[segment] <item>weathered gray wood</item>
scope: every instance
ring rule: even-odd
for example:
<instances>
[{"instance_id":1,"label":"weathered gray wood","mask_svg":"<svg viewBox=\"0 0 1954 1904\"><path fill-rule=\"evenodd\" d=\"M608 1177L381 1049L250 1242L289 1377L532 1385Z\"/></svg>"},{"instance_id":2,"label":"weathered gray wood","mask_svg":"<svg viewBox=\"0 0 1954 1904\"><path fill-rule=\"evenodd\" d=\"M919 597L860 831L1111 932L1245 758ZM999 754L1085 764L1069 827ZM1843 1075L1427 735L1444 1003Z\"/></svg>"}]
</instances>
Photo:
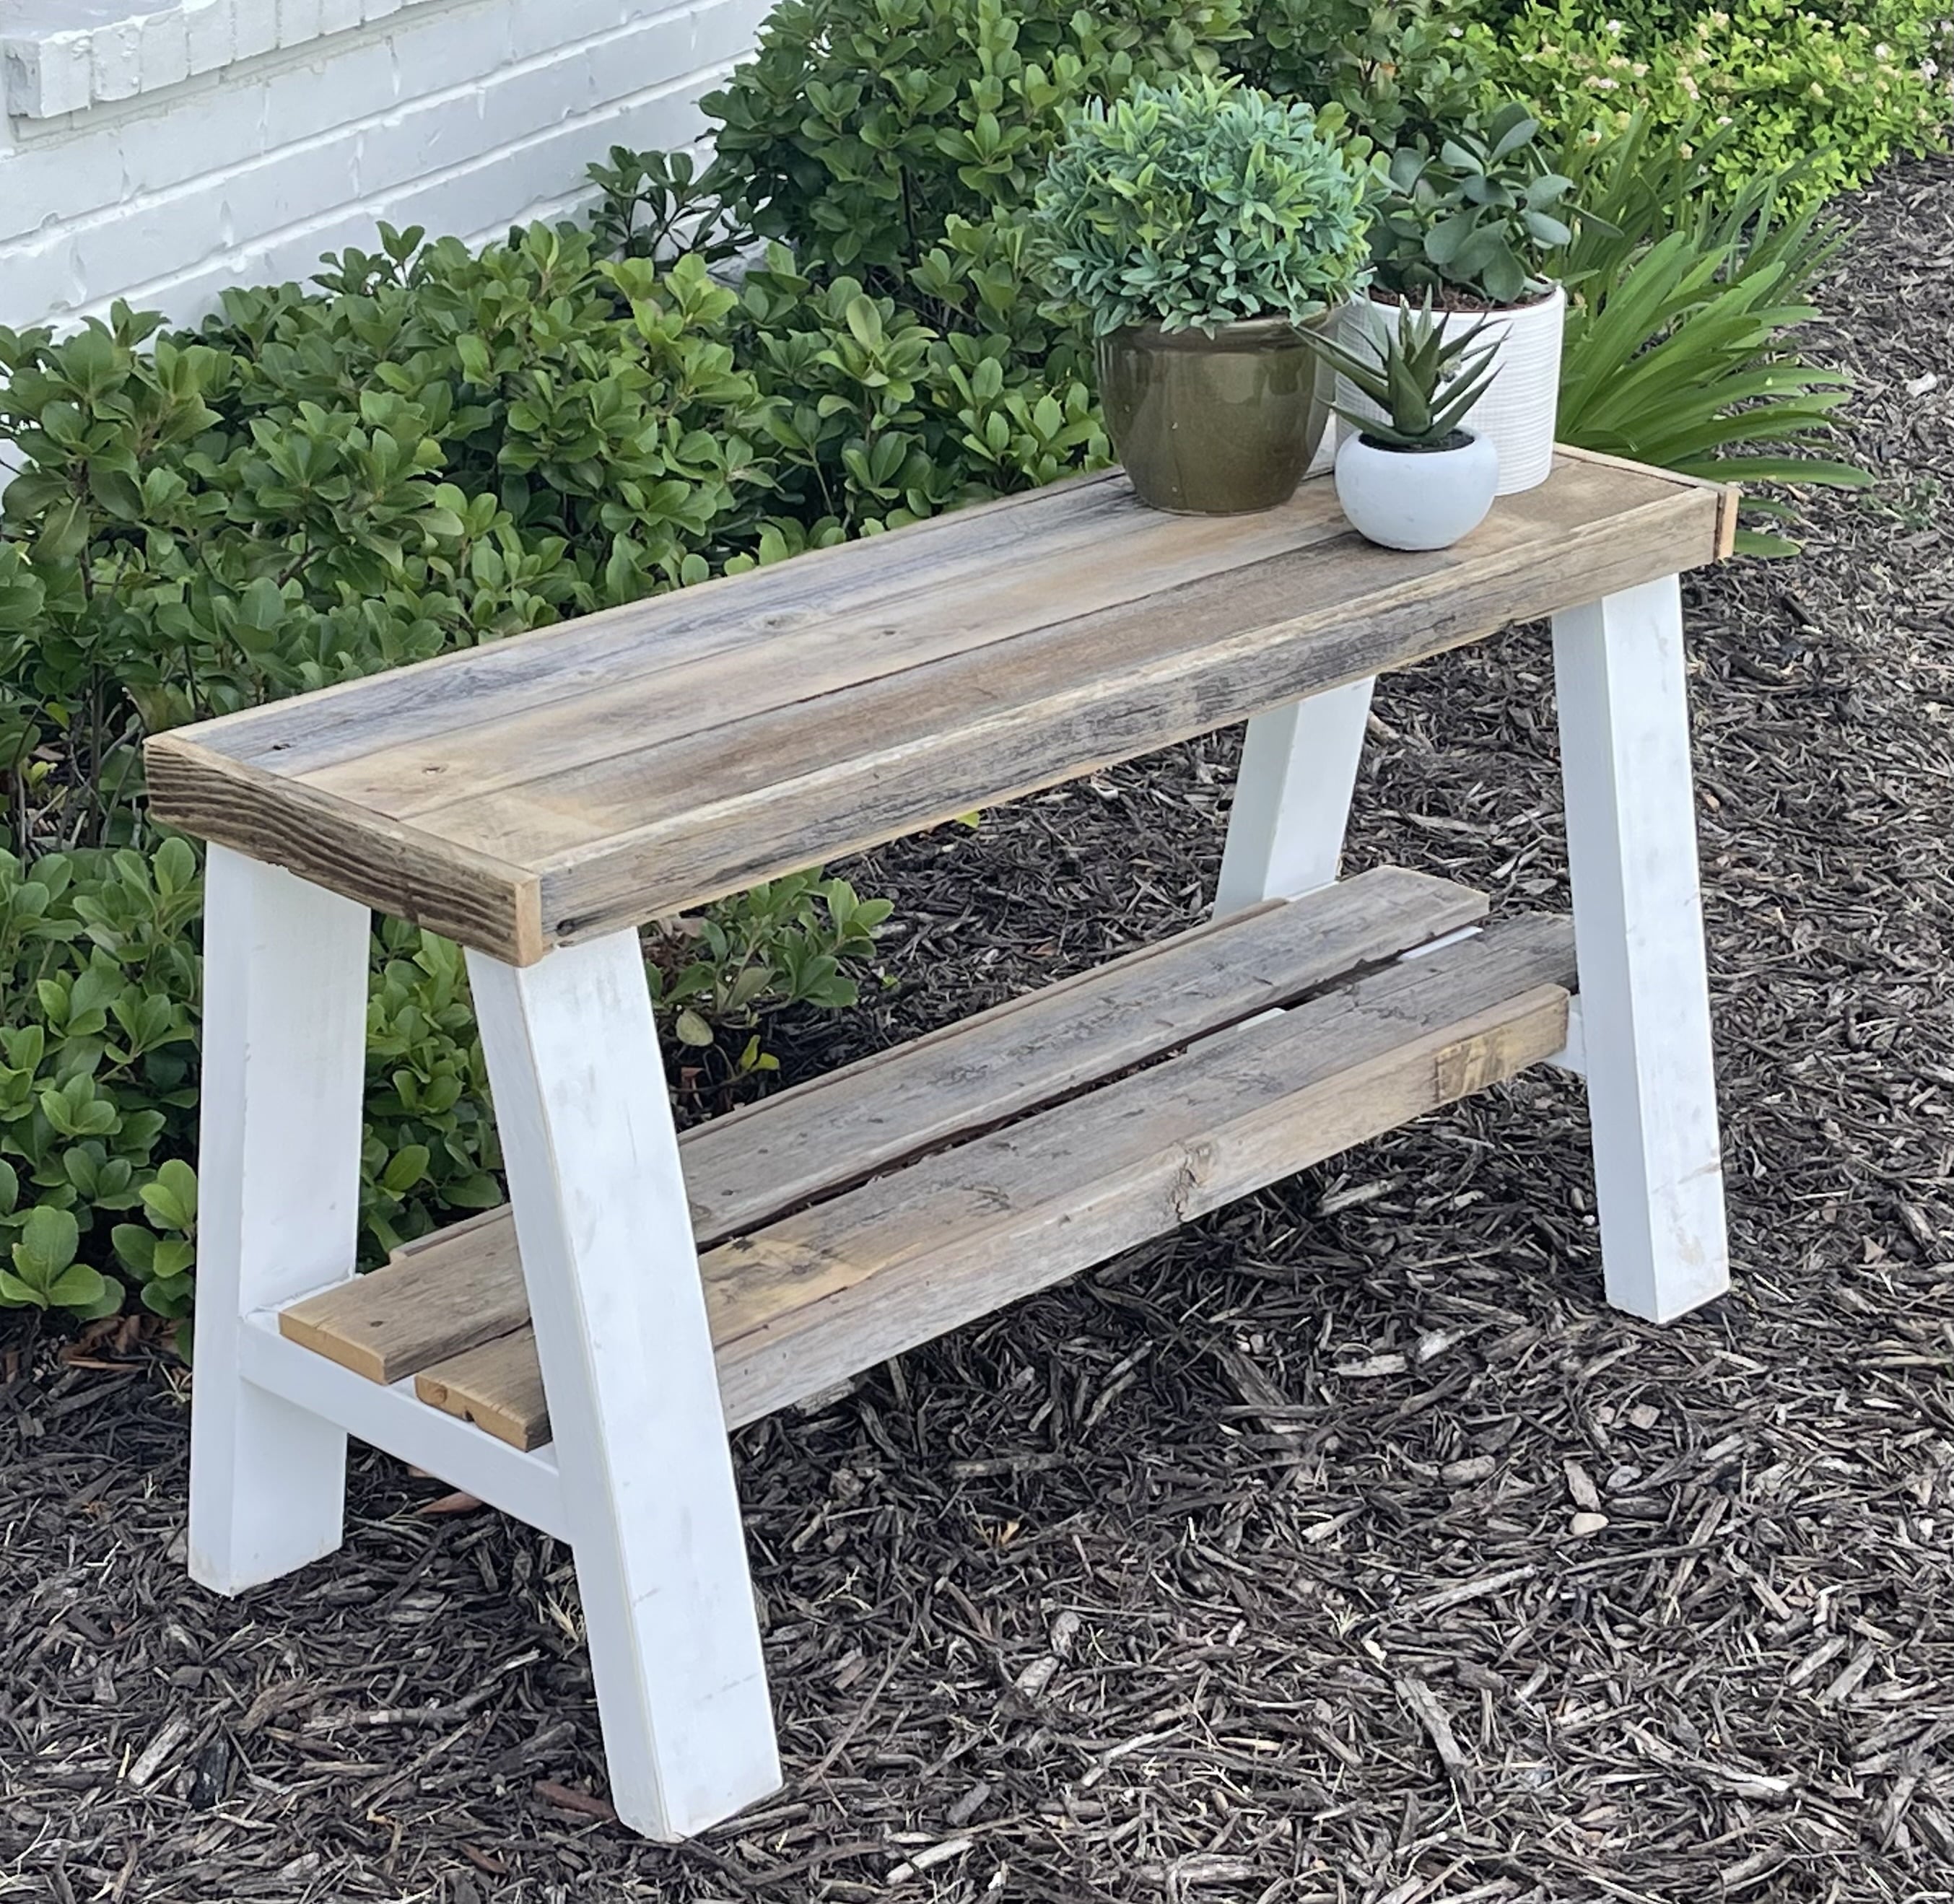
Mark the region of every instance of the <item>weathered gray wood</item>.
<instances>
[{"instance_id":1,"label":"weathered gray wood","mask_svg":"<svg viewBox=\"0 0 1954 1904\"><path fill-rule=\"evenodd\" d=\"M1393 966L1283 1013L1218 1034L1164 1064L931 1158L705 1254L702 1261L728 1422L746 1421L997 1308L1444 1103L1462 1079L1488 1083L1560 1049L1574 969L1572 931L1563 919L1516 921L1420 960Z\"/></svg>"},{"instance_id":2,"label":"weathered gray wood","mask_svg":"<svg viewBox=\"0 0 1954 1904\"><path fill-rule=\"evenodd\" d=\"M431 1363L504 1334L527 1317L528 1308L513 1224L504 1220L487 1224L476 1218L442 1234L460 1238L470 1267L465 1279L443 1275L432 1251L410 1245L381 1270L338 1285L286 1307L278 1313L281 1334L376 1382L391 1384Z\"/></svg>"},{"instance_id":3,"label":"weathered gray wood","mask_svg":"<svg viewBox=\"0 0 1954 1904\"><path fill-rule=\"evenodd\" d=\"M681 1141L696 1231L702 1244L718 1242L934 1146L1034 1109L1222 1027L1283 1004L1484 916L1482 894L1403 869L1385 867L1312 896L1190 932L1023 997L690 1132Z\"/></svg>"},{"instance_id":4,"label":"weathered gray wood","mask_svg":"<svg viewBox=\"0 0 1954 1904\"><path fill-rule=\"evenodd\" d=\"M1717 495L1718 511L1717 560L1727 559L1733 555L1742 498L1741 485L1673 472L1667 472L1679 482L1695 484ZM1599 467L1641 473L1649 467L1630 460L1568 445L1558 445L1556 456L1568 460L1582 462Z\"/></svg>"},{"instance_id":5,"label":"weathered gray wood","mask_svg":"<svg viewBox=\"0 0 1954 1904\"><path fill-rule=\"evenodd\" d=\"M1115 482L1014 501L992 521L1001 539L988 574L974 567L982 536L916 534L899 562L874 541L645 605L594 637L572 629L527 638L512 659L494 646L152 741L149 774L156 815L515 963L1069 777L1717 555L1721 495L1660 473L1568 457L1546 486L1502 501L1482 529L1453 550L1415 556L1376 550L1343 531L1328 485L1307 483L1293 504L1257 517L1196 523L1145 511ZM782 577L806 574L815 623L796 627Z\"/></svg>"},{"instance_id":6,"label":"weathered gray wood","mask_svg":"<svg viewBox=\"0 0 1954 1904\"><path fill-rule=\"evenodd\" d=\"M708 752L723 751L727 729L953 657L979 655L1066 616L1107 614L1268 559L1322 545L1348 532L1327 516L1305 529L1283 515L1167 518L1129 510L1119 516L1070 519L1023 551L994 550L983 573L919 571L904 592L866 602L845 617L832 611L770 614L762 649L752 634L707 653L674 660L660 642L573 698L558 695L484 724L470 708L470 721L308 772L306 782L404 820L499 791L555 782L573 771L703 734ZM690 603L690 590L663 602Z\"/></svg>"},{"instance_id":7,"label":"weathered gray wood","mask_svg":"<svg viewBox=\"0 0 1954 1904\"><path fill-rule=\"evenodd\" d=\"M919 586L974 591L1000 561L1015 562L1027 548L1097 546L1133 514L1118 471L1107 471L948 514L878 537L803 554L786 563L650 599L379 675L228 716L206 727L223 733L223 751L240 761L290 774L306 774L459 724L492 722L633 679L838 619L850 624L881 602L910 599Z\"/></svg>"},{"instance_id":8,"label":"weathered gray wood","mask_svg":"<svg viewBox=\"0 0 1954 1904\"><path fill-rule=\"evenodd\" d=\"M694 1230L703 1246L719 1242L935 1145L982 1130L1475 921L1486 912L1482 894L1400 868L1380 868L1324 891L1198 928L683 1133L680 1140ZM504 1207L405 1246L388 1266L296 1305L281 1315L281 1333L372 1379L391 1383L507 1333L528 1314L512 1224Z\"/></svg>"},{"instance_id":9,"label":"weathered gray wood","mask_svg":"<svg viewBox=\"0 0 1954 1904\"><path fill-rule=\"evenodd\" d=\"M1349 681L1362 679L1553 611L1550 604L1614 586L1611 577L1676 561L1674 543L1693 524L1707 542L1714 529L1713 498L1682 491L1648 510L1646 542L1620 521L1571 523L1544 548L1510 545L1511 524L1493 518L1478 539L1481 565L1445 566L1447 556L1386 558L1399 578L1387 583L1368 546L1345 549L1342 562L1266 563L1227 578L1226 584L1035 632L982 657L961 657L728 730L737 751L715 767L720 743L701 736L561 777L544 796L515 789L426 816L485 852L491 844L541 872L543 937L568 943L611 927L646 903L671 910L1038 789Z\"/></svg>"},{"instance_id":10,"label":"weathered gray wood","mask_svg":"<svg viewBox=\"0 0 1954 1904\"><path fill-rule=\"evenodd\" d=\"M159 818L174 811L199 816L184 829L220 844L233 844L249 858L282 868L390 916L411 919L469 944L492 940L510 963L533 963L548 948L542 939L539 880L535 872L375 814L299 781L270 776L191 743L182 730L152 738L144 748L151 812Z\"/></svg>"},{"instance_id":11,"label":"weathered gray wood","mask_svg":"<svg viewBox=\"0 0 1954 1904\"><path fill-rule=\"evenodd\" d=\"M1564 919L1514 921L1415 961L1393 964L1289 1010L1217 1032L1161 1064L917 1163L705 1254L701 1266L727 1422L749 1421L1310 1164L1550 1056L1564 1042L1574 945ZM500 1343L433 1370L416 1386L424 1399L476 1421L505 1440L542 1433L542 1386L530 1344L514 1332ZM446 1273L465 1283L473 1272L459 1257Z\"/></svg>"}]
</instances>

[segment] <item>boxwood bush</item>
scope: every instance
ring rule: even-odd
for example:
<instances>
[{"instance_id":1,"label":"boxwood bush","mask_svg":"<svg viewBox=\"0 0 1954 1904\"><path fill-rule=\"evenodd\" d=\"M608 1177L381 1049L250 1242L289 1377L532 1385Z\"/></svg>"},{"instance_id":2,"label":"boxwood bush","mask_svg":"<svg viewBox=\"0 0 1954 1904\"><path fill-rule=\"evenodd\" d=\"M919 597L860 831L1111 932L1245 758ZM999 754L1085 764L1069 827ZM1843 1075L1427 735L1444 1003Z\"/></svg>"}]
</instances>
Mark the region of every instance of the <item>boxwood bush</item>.
<instances>
[{"instance_id":1,"label":"boxwood bush","mask_svg":"<svg viewBox=\"0 0 1954 1904\"><path fill-rule=\"evenodd\" d=\"M1277 316L1298 325L1348 300L1365 281L1368 263L1364 202L1371 174L1350 156L1340 113L1327 111L1320 123L1315 108L1204 75L1159 86L1140 83L1117 102L1093 102L1076 113L1036 193L1032 226L1050 282L1095 336L1133 325L1155 325L1167 330Z\"/></svg>"},{"instance_id":2,"label":"boxwood bush","mask_svg":"<svg viewBox=\"0 0 1954 1904\"><path fill-rule=\"evenodd\" d=\"M777 246L734 288L712 278L702 255L614 256L586 229L536 227L479 251L382 228L379 248L333 258L316 288L237 289L193 332L124 309L67 338L0 330L0 442L18 470L0 501L0 757L11 836L0 859L0 979L8 1001L0 1101L0 1304L105 1314L131 1289L165 1316L186 1310L193 1241L199 860L187 842L152 837L142 818L141 739L168 726L463 647L888 526L1103 461L1106 446L1085 383L979 327L948 334L845 273L814 282ZM369 1255L500 1195L482 1062L457 948L395 921L374 935L363 1211ZM758 889L652 948L654 986L696 1103L708 1106L769 1066L764 1021L781 1007L845 1005L887 904L813 874Z\"/></svg>"}]
</instances>

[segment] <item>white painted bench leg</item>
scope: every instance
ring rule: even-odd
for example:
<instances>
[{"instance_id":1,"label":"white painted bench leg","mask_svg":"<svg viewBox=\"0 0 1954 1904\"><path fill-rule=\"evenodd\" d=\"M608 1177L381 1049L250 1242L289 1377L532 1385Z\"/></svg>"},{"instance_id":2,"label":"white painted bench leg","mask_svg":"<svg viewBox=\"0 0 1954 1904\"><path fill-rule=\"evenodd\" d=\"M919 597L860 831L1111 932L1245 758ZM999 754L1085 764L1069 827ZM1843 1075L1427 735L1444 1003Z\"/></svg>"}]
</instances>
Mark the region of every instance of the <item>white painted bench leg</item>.
<instances>
[{"instance_id":1,"label":"white painted bench leg","mask_svg":"<svg viewBox=\"0 0 1954 1904\"><path fill-rule=\"evenodd\" d=\"M1293 897L1336 881L1374 683L1368 677L1253 718L1249 723L1217 887L1214 916L1224 917L1271 897Z\"/></svg>"},{"instance_id":2,"label":"white painted bench leg","mask_svg":"<svg viewBox=\"0 0 1954 1904\"><path fill-rule=\"evenodd\" d=\"M1580 981L1582 1057L1588 1081L1607 1295L1613 1305L1654 1321L1677 1318L1728 1288L1728 1255L1698 862L1679 585L1673 577L1622 592L1554 618L1554 655Z\"/></svg>"},{"instance_id":3,"label":"white painted bench leg","mask_svg":"<svg viewBox=\"0 0 1954 1904\"><path fill-rule=\"evenodd\" d=\"M572 1538L616 1810L624 1823L668 1840L693 1834L777 1787L781 1778L740 1513L688 1205L637 935L627 930L516 968L471 950L468 957Z\"/></svg>"},{"instance_id":4,"label":"white painted bench leg","mask_svg":"<svg viewBox=\"0 0 1954 1904\"><path fill-rule=\"evenodd\" d=\"M189 1535L190 1572L201 1584L229 1595L281 1576L337 1549L342 1538L346 1436L341 1428L243 1380L239 1372L240 1318L352 1274L355 1270L369 925L367 910L278 869L213 846L206 868L198 1257Z\"/></svg>"}]
</instances>

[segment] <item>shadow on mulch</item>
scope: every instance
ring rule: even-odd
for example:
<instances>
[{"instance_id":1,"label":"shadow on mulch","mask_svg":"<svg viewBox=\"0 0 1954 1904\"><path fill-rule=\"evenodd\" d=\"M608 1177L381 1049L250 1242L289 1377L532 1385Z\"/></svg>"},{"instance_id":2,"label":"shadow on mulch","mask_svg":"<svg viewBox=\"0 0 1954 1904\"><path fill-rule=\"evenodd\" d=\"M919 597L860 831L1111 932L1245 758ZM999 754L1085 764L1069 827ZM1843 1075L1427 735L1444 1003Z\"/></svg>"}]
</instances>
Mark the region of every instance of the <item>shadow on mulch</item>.
<instances>
[{"instance_id":1,"label":"shadow on mulch","mask_svg":"<svg viewBox=\"0 0 1954 1904\"><path fill-rule=\"evenodd\" d=\"M345 1551L275 1588L227 1604L184 1579L184 1399L167 1370L70 1368L31 1344L3 1389L0 1898L188 1904L245 1899L542 1904L574 1899L1446 1900L1948 1899L1954 1879L1954 1459L1949 834L1954 834L1954 164L1898 166L1875 189L1835 296L1834 343L1866 375L1856 429L1880 489L1814 504L1802 561L1739 566L1691 586L1702 831L1739 1288L1714 1311L1658 1331L1602 1308L1579 1092L1547 1073L1302 1177L878 1372L821 1412L786 1414L737 1437L789 1782L782 1796L683 1850L643 1846L604 1821L598 1731L566 1551L493 1514L432 1513L440 1489L374 1456L357 1459ZM840 1060L1189 923L1212 885L1236 740L1224 735L882 853L850 870L901 902L887 991L845 1024L804 1029L803 1065ZM1547 651L1537 630L1394 677L1381 693L1352 856L1459 875L1516 907L1565 902Z\"/></svg>"}]
</instances>

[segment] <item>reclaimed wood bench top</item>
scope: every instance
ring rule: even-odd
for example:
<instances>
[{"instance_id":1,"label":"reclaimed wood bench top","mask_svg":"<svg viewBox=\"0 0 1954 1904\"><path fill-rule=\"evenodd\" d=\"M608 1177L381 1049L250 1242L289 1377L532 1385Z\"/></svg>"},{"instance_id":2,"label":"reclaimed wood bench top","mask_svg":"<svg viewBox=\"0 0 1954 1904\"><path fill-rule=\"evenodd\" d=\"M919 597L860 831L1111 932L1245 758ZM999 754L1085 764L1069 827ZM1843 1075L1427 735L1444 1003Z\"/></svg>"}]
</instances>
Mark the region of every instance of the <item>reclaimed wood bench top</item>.
<instances>
[{"instance_id":1,"label":"reclaimed wood bench top","mask_svg":"<svg viewBox=\"0 0 1954 1904\"><path fill-rule=\"evenodd\" d=\"M1342 518L1330 483L1310 482L1283 508L1236 518L1172 517L1144 508L1114 470L151 739L146 752L153 816L516 964L1035 790L1635 584L1709 563L1728 552L1733 492L1629 463L1563 451L1546 485L1502 501L1479 530L1450 551L1398 555L1361 542Z\"/></svg>"}]
</instances>

